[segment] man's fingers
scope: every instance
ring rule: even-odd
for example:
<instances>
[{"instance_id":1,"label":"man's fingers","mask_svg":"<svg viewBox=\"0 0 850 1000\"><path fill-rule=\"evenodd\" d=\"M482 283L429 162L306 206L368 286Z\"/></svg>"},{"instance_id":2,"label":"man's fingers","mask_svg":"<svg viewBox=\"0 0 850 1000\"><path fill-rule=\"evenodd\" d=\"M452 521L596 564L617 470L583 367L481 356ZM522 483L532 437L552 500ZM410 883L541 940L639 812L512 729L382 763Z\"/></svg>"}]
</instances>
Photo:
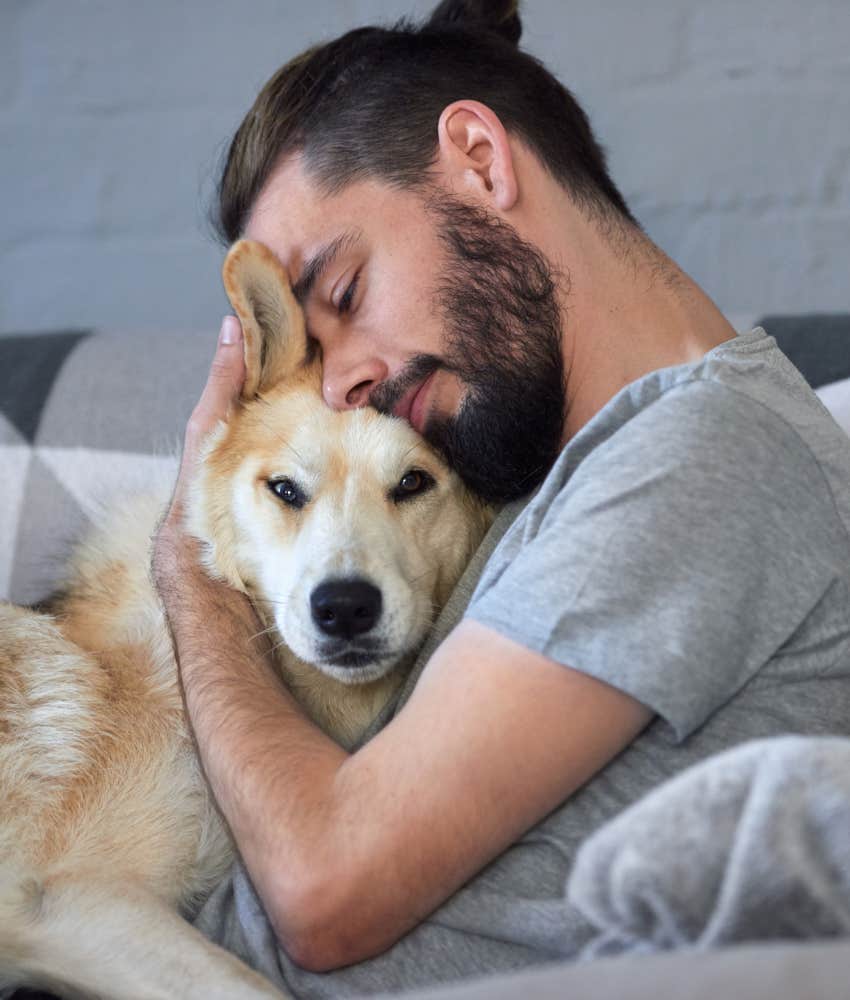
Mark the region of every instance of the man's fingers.
<instances>
[{"instance_id":1,"label":"man's fingers","mask_svg":"<svg viewBox=\"0 0 850 1000\"><path fill-rule=\"evenodd\" d=\"M216 350L205 387L187 425L180 471L167 520L179 517L189 479L193 476L200 445L208 433L215 428L219 421L227 417L229 409L238 397L244 382L245 374L242 332L239 320L233 316L228 316L223 319Z\"/></svg>"},{"instance_id":2,"label":"man's fingers","mask_svg":"<svg viewBox=\"0 0 850 1000\"><path fill-rule=\"evenodd\" d=\"M184 500L188 484L194 474L200 445L206 435L223 419L227 417L229 409L237 399L244 383L245 373L242 329L237 317L227 316L222 322L216 351L205 387L187 425L182 460L171 504L157 531L154 547L154 570L158 580L166 578L174 557L183 542L180 542Z\"/></svg>"},{"instance_id":3,"label":"man's fingers","mask_svg":"<svg viewBox=\"0 0 850 1000\"><path fill-rule=\"evenodd\" d=\"M223 319L216 351L205 387L187 426L186 449L194 451L204 436L212 430L218 422L226 417L231 406L238 397L245 379L244 356L241 325L236 317L228 316Z\"/></svg>"}]
</instances>

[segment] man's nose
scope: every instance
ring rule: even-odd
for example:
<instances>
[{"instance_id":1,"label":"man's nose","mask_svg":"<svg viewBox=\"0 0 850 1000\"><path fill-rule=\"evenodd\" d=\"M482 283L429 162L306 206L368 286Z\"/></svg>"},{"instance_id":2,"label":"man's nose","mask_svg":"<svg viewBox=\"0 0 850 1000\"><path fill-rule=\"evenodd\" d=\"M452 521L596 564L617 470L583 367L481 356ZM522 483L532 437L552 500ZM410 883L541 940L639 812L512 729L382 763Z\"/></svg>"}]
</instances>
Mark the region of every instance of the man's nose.
<instances>
[{"instance_id":1,"label":"man's nose","mask_svg":"<svg viewBox=\"0 0 850 1000\"><path fill-rule=\"evenodd\" d=\"M323 396L327 404L334 409L340 410L357 408L368 404L371 391L388 376L388 368L380 359L370 358L354 361L342 362L325 354L323 361Z\"/></svg>"}]
</instances>

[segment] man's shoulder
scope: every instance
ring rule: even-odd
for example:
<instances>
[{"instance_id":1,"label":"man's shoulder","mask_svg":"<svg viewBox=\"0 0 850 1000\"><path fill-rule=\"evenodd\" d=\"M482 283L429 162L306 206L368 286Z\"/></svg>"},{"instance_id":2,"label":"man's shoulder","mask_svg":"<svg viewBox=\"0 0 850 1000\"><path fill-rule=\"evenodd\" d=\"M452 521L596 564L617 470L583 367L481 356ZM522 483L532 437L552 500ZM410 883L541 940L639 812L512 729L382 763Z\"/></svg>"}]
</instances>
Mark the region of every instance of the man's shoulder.
<instances>
[{"instance_id":1,"label":"man's shoulder","mask_svg":"<svg viewBox=\"0 0 850 1000\"><path fill-rule=\"evenodd\" d=\"M557 503L581 488L600 489L606 483L644 480L648 473L671 477L671 485L684 478L760 477L768 490L795 480L809 484L820 479L826 492L850 488L850 442L793 365L780 352L771 338L755 330L752 336L711 351L700 362L656 371L624 388L565 448L538 496L542 503Z\"/></svg>"},{"instance_id":2,"label":"man's shoulder","mask_svg":"<svg viewBox=\"0 0 850 1000\"><path fill-rule=\"evenodd\" d=\"M725 438L738 443L797 442L801 446L800 455L807 454L818 464L836 444L847 452L850 469L850 443L800 372L779 349L775 340L759 327L719 346L696 362L652 373L627 390L628 395L638 397L633 413L639 418L628 429L633 433L661 434L675 441L711 444Z\"/></svg>"}]
</instances>

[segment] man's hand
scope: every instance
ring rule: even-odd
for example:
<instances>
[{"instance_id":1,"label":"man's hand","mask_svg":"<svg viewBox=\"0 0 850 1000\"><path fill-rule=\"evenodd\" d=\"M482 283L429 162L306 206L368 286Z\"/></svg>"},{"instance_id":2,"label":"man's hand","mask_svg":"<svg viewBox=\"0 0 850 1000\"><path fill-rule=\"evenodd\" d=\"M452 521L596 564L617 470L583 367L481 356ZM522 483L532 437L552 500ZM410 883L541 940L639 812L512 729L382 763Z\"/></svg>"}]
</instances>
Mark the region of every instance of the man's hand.
<instances>
[{"instance_id":1,"label":"man's hand","mask_svg":"<svg viewBox=\"0 0 850 1000\"><path fill-rule=\"evenodd\" d=\"M155 583L168 613L169 599L180 577L197 565L197 543L186 536L183 530L183 509L187 488L196 471L200 447L206 436L227 416L230 409L238 398L245 376L241 325L235 316L226 316L222 323L216 351L204 390L191 416L186 430L180 470L170 506L160 526L154 541L152 564Z\"/></svg>"}]
</instances>

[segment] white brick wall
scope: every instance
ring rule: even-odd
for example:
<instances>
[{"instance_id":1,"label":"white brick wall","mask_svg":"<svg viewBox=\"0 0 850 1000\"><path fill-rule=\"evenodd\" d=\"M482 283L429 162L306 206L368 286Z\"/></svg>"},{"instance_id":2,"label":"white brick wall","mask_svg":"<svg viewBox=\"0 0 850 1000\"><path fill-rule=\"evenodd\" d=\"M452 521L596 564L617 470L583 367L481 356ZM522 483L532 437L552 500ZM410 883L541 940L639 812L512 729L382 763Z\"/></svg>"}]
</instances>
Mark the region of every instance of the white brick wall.
<instances>
[{"instance_id":1,"label":"white brick wall","mask_svg":"<svg viewBox=\"0 0 850 1000\"><path fill-rule=\"evenodd\" d=\"M205 215L218 155L263 81L284 61L309 43L361 23L427 12L431 3L397 0L191 0L0 0L0 331L95 325L142 334L146 329L208 326L213 333L225 304L217 279L221 253L206 228ZM524 0L525 45L548 64L584 103L609 154L614 175L648 232L730 312L850 309L850 0Z\"/></svg>"}]
</instances>

